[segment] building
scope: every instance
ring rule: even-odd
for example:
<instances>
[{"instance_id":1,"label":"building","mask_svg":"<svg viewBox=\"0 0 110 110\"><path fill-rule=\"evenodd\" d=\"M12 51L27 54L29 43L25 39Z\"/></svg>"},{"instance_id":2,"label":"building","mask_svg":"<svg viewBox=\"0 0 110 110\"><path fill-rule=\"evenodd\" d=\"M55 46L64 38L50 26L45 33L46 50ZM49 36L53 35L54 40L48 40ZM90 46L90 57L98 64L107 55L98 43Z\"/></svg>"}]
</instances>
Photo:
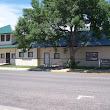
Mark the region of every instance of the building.
<instances>
[{"instance_id":1,"label":"building","mask_svg":"<svg viewBox=\"0 0 110 110\"><path fill-rule=\"evenodd\" d=\"M33 44L33 49L30 49L28 52L24 53L19 49L17 49L16 38L15 36L12 36L12 30L10 26L11 25L6 25L8 26L1 27L0 30L0 63L9 63L15 65L35 66L46 65L54 65L52 66L59 65L65 65L69 59L70 57L69 49L65 54L64 49L65 45L66 47L66 43L62 38L60 43L62 45L59 47L57 52L55 52L53 47L49 45L45 48L44 46L36 44ZM99 66L102 59L104 59L107 61L109 61L110 57L110 40L103 36L100 40L94 39L90 42L84 47L81 48L76 52L75 57L76 61L80 61L79 66Z\"/></svg>"},{"instance_id":2,"label":"building","mask_svg":"<svg viewBox=\"0 0 110 110\"><path fill-rule=\"evenodd\" d=\"M68 54L69 54L68 52L66 53L63 52L63 47L59 47L57 53L55 53L53 47L46 47L48 48L42 47L34 46L32 50L31 48L28 52L24 53L19 49L17 49L16 38L15 36L12 36L12 30L10 25L6 25L8 26L1 27L0 30L0 63L9 63L15 65L19 65L34 66L45 65L43 64L48 65L63 65L67 62L69 58Z\"/></svg>"}]
</instances>

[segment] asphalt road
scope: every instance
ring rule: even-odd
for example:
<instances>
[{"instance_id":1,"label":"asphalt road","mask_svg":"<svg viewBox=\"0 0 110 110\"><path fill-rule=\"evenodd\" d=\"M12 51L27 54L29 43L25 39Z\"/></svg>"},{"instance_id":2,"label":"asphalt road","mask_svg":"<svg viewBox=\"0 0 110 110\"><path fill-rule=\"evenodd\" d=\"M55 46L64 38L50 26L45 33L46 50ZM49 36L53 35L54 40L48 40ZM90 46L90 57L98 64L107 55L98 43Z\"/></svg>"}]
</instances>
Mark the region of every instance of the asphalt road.
<instances>
[{"instance_id":1,"label":"asphalt road","mask_svg":"<svg viewBox=\"0 0 110 110\"><path fill-rule=\"evenodd\" d=\"M40 72L36 72L16 71L0 71L0 110L23 110L21 109L32 110L110 110L110 74L86 74L80 73L82 74L74 73L58 73Z\"/></svg>"}]
</instances>

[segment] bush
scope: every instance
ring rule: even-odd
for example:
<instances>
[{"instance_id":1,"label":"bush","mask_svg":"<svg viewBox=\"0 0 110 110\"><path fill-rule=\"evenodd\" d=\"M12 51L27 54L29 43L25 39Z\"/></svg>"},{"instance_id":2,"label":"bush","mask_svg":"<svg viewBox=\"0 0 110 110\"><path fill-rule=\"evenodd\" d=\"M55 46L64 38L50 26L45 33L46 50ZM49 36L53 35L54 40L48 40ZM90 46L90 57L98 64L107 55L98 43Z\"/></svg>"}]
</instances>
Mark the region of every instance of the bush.
<instances>
[{"instance_id":1,"label":"bush","mask_svg":"<svg viewBox=\"0 0 110 110\"><path fill-rule=\"evenodd\" d=\"M73 58L69 59L67 63L67 67L71 68L72 69L76 68L77 66L80 62L81 61L77 61L76 63L75 59L71 59Z\"/></svg>"}]
</instances>

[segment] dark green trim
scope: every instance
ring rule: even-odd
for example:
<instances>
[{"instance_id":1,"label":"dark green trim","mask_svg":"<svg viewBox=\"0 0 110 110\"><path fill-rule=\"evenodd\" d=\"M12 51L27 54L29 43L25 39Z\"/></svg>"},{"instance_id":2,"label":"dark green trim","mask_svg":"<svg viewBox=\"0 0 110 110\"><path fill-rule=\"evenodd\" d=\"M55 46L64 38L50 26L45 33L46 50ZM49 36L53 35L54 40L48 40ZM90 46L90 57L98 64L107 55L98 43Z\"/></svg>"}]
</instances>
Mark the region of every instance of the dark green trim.
<instances>
[{"instance_id":1,"label":"dark green trim","mask_svg":"<svg viewBox=\"0 0 110 110\"><path fill-rule=\"evenodd\" d=\"M0 45L0 49L9 48L17 48L17 45L13 45L11 44L9 45Z\"/></svg>"}]
</instances>

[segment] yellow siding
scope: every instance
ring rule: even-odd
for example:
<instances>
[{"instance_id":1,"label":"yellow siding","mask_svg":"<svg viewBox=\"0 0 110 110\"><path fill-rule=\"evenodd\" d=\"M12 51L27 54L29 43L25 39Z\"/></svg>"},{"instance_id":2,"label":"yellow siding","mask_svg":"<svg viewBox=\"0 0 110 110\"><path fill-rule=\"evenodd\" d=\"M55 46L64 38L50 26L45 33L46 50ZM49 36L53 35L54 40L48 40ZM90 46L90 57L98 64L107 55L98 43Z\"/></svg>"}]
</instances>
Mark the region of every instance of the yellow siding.
<instances>
[{"instance_id":1,"label":"yellow siding","mask_svg":"<svg viewBox=\"0 0 110 110\"><path fill-rule=\"evenodd\" d=\"M16 49L16 61L15 59L16 65L20 65L33 66L38 66L37 52L37 48L35 48L30 50L29 51L29 52L33 52L33 57L31 58L28 57L28 52L24 53L24 57L20 58L22 57L19 57L19 54L20 50L18 49Z\"/></svg>"},{"instance_id":2,"label":"yellow siding","mask_svg":"<svg viewBox=\"0 0 110 110\"><path fill-rule=\"evenodd\" d=\"M60 53L60 59L54 59L54 52L55 54L54 48L50 47L46 48L40 48L40 55L39 64L42 65L44 64L44 53L46 52L50 53L50 65L64 65L68 60L70 56L69 51L66 52L68 53L64 53L64 48L63 47L59 47L57 53Z\"/></svg>"},{"instance_id":3,"label":"yellow siding","mask_svg":"<svg viewBox=\"0 0 110 110\"><path fill-rule=\"evenodd\" d=\"M50 65L63 65L67 62L70 57L70 53L68 49L67 53L64 53L64 49L63 47L59 47L57 53L60 53L60 59L54 59L54 54L55 52L53 48L51 47L47 47L49 48L35 48L30 50L30 52L33 52L33 56L32 58L28 58L28 52L24 53L24 57L22 58L19 57L19 50L14 48L6 49L0 49L0 54L5 54L5 58L4 59L0 58L0 63L6 63L6 53L10 53L10 62L11 64L20 65L35 66L43 65L44 63L44 53L46 52L50 53ZM80 61L79 65L82 66L99 66L99 61L86 61L86 52L98 52L98 59L110 59L110 46L99 46L95 47L83 47L78 50L75 55L76 61ZM12 53L16 53L16 59L12 59L11 56Z\"/></svg>"},{"instance_id":4,"label":"yellow siding","mask_svg":"<svg viewBox=\"0 0 110 110\"><path fill-rule=\"evenodd\" d=\"M6 53L10 53L10 62L11 64L15 64L15 60L11 58L11 54L14 53L16 53L16 49L15 48L11 48L9 49L0 49L0 55L3 54L5 54L5 58L1 59L3 58L0 58L0 63L6 63Z\"/></svg>"},{"instance_id":5,"label":"yellow siding","mask_svg":"<svg viewBox=\"0 0 110 110\"><path fill-rule=\"evenodd\" d=\"M98 52L98 59L110 59L110 46L99 46L95 47L85 47L81 48L77 51L76 56L77 61L80 61L80 64L78 65L85 66L99 66L99 61L86 61L86 52Z\"/></svg>"}]
</instances>

